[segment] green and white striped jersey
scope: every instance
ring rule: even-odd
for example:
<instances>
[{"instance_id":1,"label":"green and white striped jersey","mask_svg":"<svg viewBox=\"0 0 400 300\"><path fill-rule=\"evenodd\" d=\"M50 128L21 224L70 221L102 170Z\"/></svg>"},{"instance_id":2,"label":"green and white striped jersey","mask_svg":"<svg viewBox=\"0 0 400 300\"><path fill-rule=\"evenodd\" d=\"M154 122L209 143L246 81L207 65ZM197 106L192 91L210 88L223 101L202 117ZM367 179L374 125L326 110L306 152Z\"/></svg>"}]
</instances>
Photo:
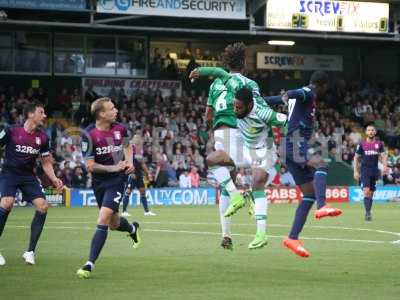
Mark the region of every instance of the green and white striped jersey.
<instances>
[{"instance_id":1,"label":"green and white striped jersey","mask_svg":"<svg viewBox=\"0 0 400 300\"><path fill-rule=\"evenodd\" d=\"M287 116L283 114L277 113L269 107L261 96L259 87L257 83L239 73L229 73L220 68L210 67L200 67L198 70L201 76L211 76L220 79L222 84L226 87L224 99L233 106L236 92L241 88L246 87L252 91L254 102L253 110L243 119L237 119L237 124L239 129L245 140L245 145L250 148L260 148L266 146L271 147L272 145L267 145L268 137L272 137L272 127L284 127L287 122ZM214 114L214 128L219 120ZM236 117L233 110L233 115ZM213 105L214 111L216 110Z\"/></svg>"},{"instance_id":2,"label":"green and white striped jersey","mask_svg":"<svg viewBox=\"0 0 400 300\"><path fill-rule=\"evenodd\" d=\"M266 146L271 149L273 143L272 134L272 127L284 127L287 122L287 118L285 114L277 113L268 106L263 100L259 99L254 99L254 105L252 110L247 116L242 119L238 119L238 127L241 133L244 138L245 145L249 148L256 149L261 148ZM268 140L269 136L272 139Z\"/></svg>"}]
</instances>

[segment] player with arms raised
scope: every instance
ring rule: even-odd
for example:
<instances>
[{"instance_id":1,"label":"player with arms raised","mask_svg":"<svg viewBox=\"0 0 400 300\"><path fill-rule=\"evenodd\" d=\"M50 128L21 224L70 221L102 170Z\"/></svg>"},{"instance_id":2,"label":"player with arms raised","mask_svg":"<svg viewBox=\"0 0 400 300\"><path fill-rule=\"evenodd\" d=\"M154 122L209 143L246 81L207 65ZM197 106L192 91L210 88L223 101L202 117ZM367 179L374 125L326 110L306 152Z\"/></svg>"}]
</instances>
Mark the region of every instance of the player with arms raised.
<instances>
[{"instance_id":1,"label":"player with arms raised","mask_svg":"<svg viewBox=\"0 0 400 300\"><path fill-rule=\"evenodd\" d=\"M0 145L5 146L5 158L1 178L0 191L1 195L0 206L0 236L1 236L9 214L13 206L17 189L21 190L24 200L33 204L36 210L34 217L31 224L31 233L29 245L27 250L23 255L25 262L31 265L35 265L35 250L45 222L49 205L46 199L41 185L38 178L34 175L34 168L37 158L40 157L43 170L53 184L56 189L60 191L63 187L62 181L55 176L53 165L53 161L49 151L49 139L45 132L39 129L43 126L46 115L42 104L38 102L34 102L27 104L24 108L24 115L27 121L22 125L17 125L2 129L0 132ZM0 255L0 265L4 265L5 261L4 257Z\"/></svg>"},{"instance_id":2,"label":"player with arms raised","mask_svg":"<svg viewBox=\"0 0 400 300\"><path fill-rule=\"evenodd\" d=\"M214 130L215 152L211 153L207 158L207 164L211 173L221 186L221 195L219 204L220 216L223 238L221 245L223 248L232 249L232 243L230 227L230 216L239 209L245 205L246 201L235 185L234 180L232 180L228 166L234 166L242 154L241 152L243 141L237 129L237 122L234 110L234 101L236 91L242 87L247 86L251 88L255 94L259 94L258 84L242 75L241 74L245 65L245 46L242 42L226 46L223 56L224 65L230 70L230 74L220 68L201 67L193 70L189 76L190 79L196 79L202 76L210 76L216 78L210 88L206 111L206 119L209 125Z\"/></svg>"},{"instance_id":3,"label":"player with arms raised","mask_svg":"<svg viewBox=\"0 0 400 300\"><path fill-rule=\"evenodd\" d=\"M94 265L105 243L109 229L128 233L133 242L133 246L136 247L140 244L139 231L139 225L136 221L131 224L124 218L118 215L119 206L123 195L127 174L131 174L134 170L132 163L133 158L131 145L129 143L127 129L124 125L115 122L118 112L110 98L99 98L92 103L91 108L91 112L96 121L95 124L89 125L86 129L86 135L82 143L82 149L85 153L87 168L93 175L92 185L97 203L100 210L97 222L97 227L92 239L90 250L89 259L82 268L77 271L78 278L89 278L94 267Z\"/></svg>"},{"instance_id":4,"label":"player with arms raised","mask_svg":"<svg viewBox=\"0 0 400 300\"><path fill-rule=\"evenodd\" d=\"M296 211L294 222L288 238L284 240L283 244L296 254L302 257L308 257L310 254L303 246L298 237L303 228L310 210L316 200L317 204L317 209L314 216L318 219L329 216L333 217L342 214L340 209L333 208L326 205L326 187L327 167L321 155L317 152L313 153L309 142L312 136L314 124L316 101L321 99L325 94L328 88L328 77L326 73L317 71L312 74L310 81L310 85L296 90L290 90L282 96L265 97L265 101L270 105L277 104L288 104L288 132L285 141L286 163L290 172L303 193L303 198Z\"/></svg>"},{"instance_id":5,"label":"player with arms raised","mask_svg":"<svg viewBox=\"0 0 400 300\"><path fill-rule=\"evenodd\" d=\"M378 166L379 159L383 165L383 172L387 173L387 157L384 150L384 145L382 141L376 140L376 130L374 126L370 125L366 127L366 134L367 138L358 145L354 158L354 177L356 181L360 181L364 195L365 217L365 221L372 221L371 212L374 192L376 189L376 181L379 177L380 174ZM359 165L361 160L361 166Z\"/></svg>"}]
</instances>

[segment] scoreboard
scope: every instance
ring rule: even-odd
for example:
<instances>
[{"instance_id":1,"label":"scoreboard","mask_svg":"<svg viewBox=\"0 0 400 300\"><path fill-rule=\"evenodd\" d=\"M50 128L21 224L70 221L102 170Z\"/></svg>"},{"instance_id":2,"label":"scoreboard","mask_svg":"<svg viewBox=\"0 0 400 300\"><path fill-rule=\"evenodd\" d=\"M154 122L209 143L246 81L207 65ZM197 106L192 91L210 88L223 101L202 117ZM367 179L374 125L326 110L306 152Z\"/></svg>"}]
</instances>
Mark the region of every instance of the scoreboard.
<instances>
[{"instance_id":1,"label":"scoreboard","mask_svg":"<svg viewBox=\"0 0 400 300\"><path fill-rule=\"evenodd\" d=\"M389 3L357 2L353 1L311 0L268 0L266 8L266 27L273 29L291 29L321 31L342 32L377 33L388 33Z\"/></svg>"}]
</instances>

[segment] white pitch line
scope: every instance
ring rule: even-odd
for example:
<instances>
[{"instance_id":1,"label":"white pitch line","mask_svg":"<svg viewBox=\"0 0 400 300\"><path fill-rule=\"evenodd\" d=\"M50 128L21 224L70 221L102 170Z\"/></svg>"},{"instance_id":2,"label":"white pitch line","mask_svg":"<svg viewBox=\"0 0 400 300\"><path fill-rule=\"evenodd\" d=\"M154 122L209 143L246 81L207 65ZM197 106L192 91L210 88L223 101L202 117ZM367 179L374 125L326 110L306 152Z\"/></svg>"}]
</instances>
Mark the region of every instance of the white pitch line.
<instances>
[{"instance_id":1,"label":"white pitch line","mask_svg":"<svg viewBox=\"0 0 400 300\"><path fill-rule=\"evenodd\" d=\"M330 226L308 225L307 228L322 229L346 230L351 231L359 231L372 232L392 235L396 236L400 236L400 233L396 232L389 231L377 229L359 228L348 227L336 226ZM211 225L213 226L221 224L217 223L193 222L179 222L175 221L167 222L147 221L141 223L146 224L169 225ZM85 221L60 221L62 222L56 221L49 221L45 224L94 224L93 222ZM268 227L276 227L289 228L291 225L277 224L268 224ZM232 226L254 226L254 224L238 223L237 224L233 223Z\"/></svg>"},{"instance_id":2,"label":"white pitch line","mask_svg":"<svg viewBox=\"0 0 400 300\"><path fill-rule=\"evenodd\" d=\"M395 244L400 243L400 241L383 241L369 240L347 239L333 238L311 237L302 237L302 239L307 240L321 240L325 241L346 242L360 243L381 244ZM206 235L218 235L222 234L217 232L197 231L178 230L162 229L144 229L144 231L151 232L155 232L178 233L189 234ZM54 227L50 226L46 226L45 229L54 229L56 230L60 229L77 230L93 230L93 227L76 227L60 226ZM31 227L27 226L17 225L15 226L11 225L10 227L18 229L26 229ZM287 236L268 235L269 238L277 238L282 239ZM241 236L252 237L252 234L242 234L232 234L235 236Z\"/></svg>"}]
</instances>

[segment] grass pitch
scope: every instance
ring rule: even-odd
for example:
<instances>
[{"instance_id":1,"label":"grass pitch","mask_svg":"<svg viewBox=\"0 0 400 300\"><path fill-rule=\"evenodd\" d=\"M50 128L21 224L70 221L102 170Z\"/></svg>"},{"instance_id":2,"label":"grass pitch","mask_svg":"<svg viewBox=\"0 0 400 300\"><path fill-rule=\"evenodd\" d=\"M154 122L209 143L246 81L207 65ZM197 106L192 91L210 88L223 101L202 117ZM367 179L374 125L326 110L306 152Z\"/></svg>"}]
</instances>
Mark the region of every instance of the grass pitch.
<instances>
[{"instance_id":1,"label":"grass pitch","mask_svg":"<svg viewBox=\"0 0 400 300\"><path fill-rule=\"evenodd\" d=\"M281 246L282 239L289 231L296 205L270 205L268 221L269 245L262 249L249 251L247 247L255 232L255 221L250 219L244 210L233 217L234 251L224 250L218 245L221 239L217 206L201 207L154 207L157 217L144 217L141 207L131 208L131 212L141 225L143 242L140 249L132 249L129 238L118 232L110 232L105 246L91 278L87 280L78 279L74 273L87 259L90 241L94 230L98 210L94 208L69 209L63 208L52 208L49 212L46 225L38 246L35 266L24 265L21 256L28 242L30 223L34 210L26 208L16 208L10 216L4 233L0 240L0 248L7 261L6 265L0 268L0 299L141 299L315 299L400 299L400 244L391 243L400 239L399 217L400 207L396 204L380 204L373 207L373 222L368 223L363 220L363 211L361 205L339 205L345 211L341 217L317 221L310 217L302 236L311 255L308 259L299 258Z\"/></svg>"}]
</instances>

